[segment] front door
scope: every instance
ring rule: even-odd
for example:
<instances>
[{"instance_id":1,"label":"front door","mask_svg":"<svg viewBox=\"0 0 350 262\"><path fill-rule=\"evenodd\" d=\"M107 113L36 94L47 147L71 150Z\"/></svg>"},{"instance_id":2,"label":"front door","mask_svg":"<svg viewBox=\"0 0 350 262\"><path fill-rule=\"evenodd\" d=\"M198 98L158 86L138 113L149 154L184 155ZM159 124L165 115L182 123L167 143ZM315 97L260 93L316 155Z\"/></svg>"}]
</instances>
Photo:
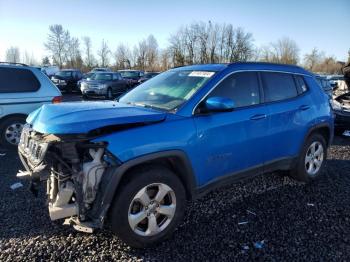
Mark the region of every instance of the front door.
<instances>
[{"instance_id":1,"label":"front door","mask_svg":"<svg viewBox=\"0 0 350 262\"><path fill-rule=\"evenodd\" d=\"M201 107L204 107L205 100L199 105L195 112L194 121L197 129L198 151L196 158L197 166L200 166L199 182L201 186L213 181L229 175L233 176L245 173L255 172L259 173L263 168L263 156L266 143L264 140L267 132L266 109L264 105L260 103L260 87L257 72L239 72L230 75L225 79L211 92L207 98L212 97L224 97L232 99L235 105L234 110L230 112L210 113L201 113Z\"/></svg>"}]
</instances>

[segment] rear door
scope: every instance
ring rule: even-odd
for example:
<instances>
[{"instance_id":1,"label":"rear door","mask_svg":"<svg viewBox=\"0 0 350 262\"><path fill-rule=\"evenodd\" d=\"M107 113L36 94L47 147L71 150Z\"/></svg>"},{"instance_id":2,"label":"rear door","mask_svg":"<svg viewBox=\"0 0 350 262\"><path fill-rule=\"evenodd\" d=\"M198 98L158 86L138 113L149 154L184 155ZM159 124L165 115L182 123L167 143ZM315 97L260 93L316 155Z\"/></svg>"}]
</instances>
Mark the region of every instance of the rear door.
<instances>
[{"instance_id":1,"label":"rear door","mask_svg":"<svg viewBox=\"0 0 350 262\"><path fill-rule=\"evenodd\" d=\"M264 101L266 105L267 113L268 133L266 137L266 146L264 156L264 160L267 170L272 165L276 163L284 164L288 165L290 160L298 155L300 145L303 140L305 135L306 125L309 121L309 113L312 103L310 96L308 96L308 90L302 76L287 73L271 72L261 72L260 74L264 92Z\"/></svg>"},{"instance_id":2,"label":"rear door","mask_svg":"<svg viewBox=\"0 0 350 262\"><path fill-rule=\"evenodd\" d=\"M207 98L216 96L229 98L233 100L235 104L235 109L231 112L227 112L204 114L196 113L194 119L197 130L197 139L198 153L195 157L196 164L200 169L200 184L202 185L227 175L234 176L242 175L245 171L249 172L253 170L256 174L262 171L263 158L263 154L265 150L265 138L267 130L266 113L266 107L260 103L260 89L257 72L239 72L229 76L224 80L209 94ZM199 108L204 105L199 104Z\"/></svg>"},{"instance_id":3,"label":"rear door","mask_svg":"<svg viewBox=\"0 0 350 262\"><path fill-rule=\"evenodd\" d=\"M115 92L115 93L119 94L125 91L125 87L124 82L120 74L118 73L114 73L113 76L113 84Z\"/></svg>"}]
</instances>

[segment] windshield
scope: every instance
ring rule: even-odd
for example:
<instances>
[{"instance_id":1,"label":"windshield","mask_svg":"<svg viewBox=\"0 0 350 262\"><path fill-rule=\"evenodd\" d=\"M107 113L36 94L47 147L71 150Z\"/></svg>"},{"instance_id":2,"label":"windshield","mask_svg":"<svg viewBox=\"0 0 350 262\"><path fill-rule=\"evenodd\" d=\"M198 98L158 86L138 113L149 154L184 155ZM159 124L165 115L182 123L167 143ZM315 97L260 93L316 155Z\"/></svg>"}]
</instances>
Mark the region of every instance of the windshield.
<instances>
[{"instance_id":1,"label":"windshield","mask_svg":"<svg viewBox=\"0 0 350 262\"><path fill-rule=\"evenodd\" d=\"M112 74L108 73L95 73L97 74L93 74L90 78L92 80L112 80Z\"/></svg>"},{"instance_id":2,"label":"windshield","mask_svg":"<svg viewBox=\"0 0 350 262\"><path fill-rule=\"evenodd\" d=\"M168 71L157 76L138 86L120 98L119 102L138 105L148 107L152 107L169 111L176 109L192 97L198 89L199 89L213 76L215 72L186 70L181 71L177 70L178 71Z\"/></svg>"},{"instance_id":3,"label":"windshield","mask_svg":"<svg viewBox=\"0 0 350 262\"><path fill-rule=\"evenodd\" d=\"M123 78L137 78L139 75L140 74L136 71L119 71L119 72Z\"/></svg>"},{"instance_id":4,"label":"windshield","mask_svg":"<svg viewBox=\"0 0 350 262\"><path fill-rule=\"evenodd\" d=\"M87 78L91 79L91 77L95 74L93 73L87 73L83 75L83 79L89 79Z\"/></svg>"},{"instance_id":5,"label":"windshield","mask_svg":"<svg viewBox=\"0 0 350 262\"><path fill-rule=\"evenodd\" d=\"M151 78L159 74L157 73L147 73L142 77L145 78Z\"/></svg>"},{"instance_id":6,"label":"windshield","mask_svg":"<svg viewBox=\"0 0 350 262\"><path fill-rule=\"evenodd\" d=\"M57 76L68 77L72 76L72 71L60 71L55 74Z\"/></svg>"}]
</instances>

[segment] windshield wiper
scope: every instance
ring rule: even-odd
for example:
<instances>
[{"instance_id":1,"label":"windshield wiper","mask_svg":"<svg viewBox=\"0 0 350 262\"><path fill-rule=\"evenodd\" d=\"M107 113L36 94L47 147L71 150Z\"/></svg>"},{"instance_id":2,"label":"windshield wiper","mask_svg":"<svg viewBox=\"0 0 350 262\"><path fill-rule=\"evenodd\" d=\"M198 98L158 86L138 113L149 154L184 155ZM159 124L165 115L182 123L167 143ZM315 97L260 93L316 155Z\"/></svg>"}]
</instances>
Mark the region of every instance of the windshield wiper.
<instances>
[{"instance_id":1,"label":"windshield wiper","mask_svg":"<svg viewBox=\"0 0 350 262\"><path fill-rule=\"evenodd\" d=\"M128 102L125 104L135 105L133 106L138 106L146 108L154 109L162 111L168 111L164 108L158 107L153 105L140 103L132 102Z\"/></svg>"}]
</instances>

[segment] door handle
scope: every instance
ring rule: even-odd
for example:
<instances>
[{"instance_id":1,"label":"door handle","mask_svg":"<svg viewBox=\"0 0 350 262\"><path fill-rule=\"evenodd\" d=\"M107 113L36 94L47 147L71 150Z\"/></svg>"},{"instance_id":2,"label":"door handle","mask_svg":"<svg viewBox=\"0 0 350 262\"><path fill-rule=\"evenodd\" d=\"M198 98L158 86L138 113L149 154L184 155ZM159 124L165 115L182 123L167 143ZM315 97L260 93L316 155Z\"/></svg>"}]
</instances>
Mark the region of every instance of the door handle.
<instances>
[{"instance_id":1,"label":"door handle","mask_svg":"<svg viewBox=\"0 0 350 262\"><path fill-rule=\"evenodd\" d=\"M265 119L267 117L266 114L258 114L253 116L249 119L252 120L256 120Z\"/></svg>"},{"instance_id":2,"label":"door handle","mask_svg":"<svg viewBox=\"0 0 350 262\"><path fill-rule=\"evenodd\" d=\"M307 105L303 105L298 108L303 111L310 109L309 108L311 107Z\"/></svg>"}]
</instances>

